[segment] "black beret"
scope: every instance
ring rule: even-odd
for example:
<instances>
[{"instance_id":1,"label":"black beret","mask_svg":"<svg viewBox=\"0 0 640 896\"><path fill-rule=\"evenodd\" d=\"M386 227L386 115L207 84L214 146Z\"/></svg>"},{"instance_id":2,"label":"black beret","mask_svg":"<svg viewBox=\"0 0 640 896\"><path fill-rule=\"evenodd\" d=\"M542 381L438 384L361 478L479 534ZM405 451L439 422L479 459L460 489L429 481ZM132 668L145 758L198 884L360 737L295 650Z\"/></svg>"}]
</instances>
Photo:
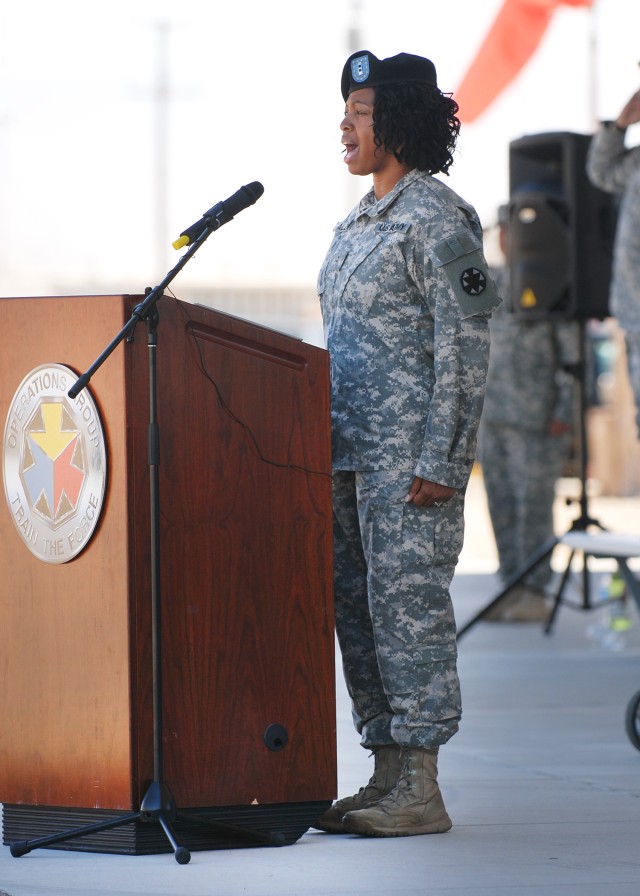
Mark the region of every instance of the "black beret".
<instances>
[{"instance_id":1,"label":"black beret","mask_svg":"<svg viewBox=\"0 0 640 896\"><path fill-rule=\"evenodd\" d=\"M351 55L343 68L341 83L341 91L345 101L351 91L363 88L385 84L413 82L427 84L437 87L437 79L435 66L429 59L411 54L403 53L381 60L368 51L362 50Z\"/></svg>"}]
</instances>

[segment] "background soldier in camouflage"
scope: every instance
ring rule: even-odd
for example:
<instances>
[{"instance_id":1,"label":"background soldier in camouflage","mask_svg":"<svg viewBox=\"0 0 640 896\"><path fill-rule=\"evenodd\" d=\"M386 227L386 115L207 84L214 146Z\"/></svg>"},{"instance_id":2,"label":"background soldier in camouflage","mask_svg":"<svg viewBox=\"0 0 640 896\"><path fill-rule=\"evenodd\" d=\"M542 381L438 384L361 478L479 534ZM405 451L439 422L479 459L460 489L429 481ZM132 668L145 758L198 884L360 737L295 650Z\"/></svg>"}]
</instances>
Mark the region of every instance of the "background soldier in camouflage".
<instances>
[{"instance_id":1,"label":"background soldier in camouflage","mask_svg":"<svg viewBox=\"0 0 640 896\"><path fill-rule=\"evenodd\" d=\"M488 360L488 317L500 301L483 256L481 228L475 210L431 174L448 171L459 128L456 103L437 88L435 67L429 60L404 53L383 61L363 50L347 60L340 85L347 106L341 127L346 163L352 174L373 175L373 188L338 226L317 282L331 367L334 486L336 626L355 725L363 746L375 754L373 779L354 796L339 800L315 824L322 830L380 836L414 835L445 831L452 827L437 784L436 752L457 730L461 713L454 618L449 588L463 539L463 497L473 463Z\"/></svg>"},{"instance_id":2,"label":"background soldier in camouflage","mask_svg":"<svg viewBox=\"0 0 640 896\"><path fill-rule=\"evenodd\" d=\"M610 295L610 310L624 331L629 375L636 408L636 420L640 437L640 146L625 148L626 128L640 121L640 90L627 102L615 122L605 122L594 136L590 146L587 161L587 173L593 184L603 190L622 195L616 234Z\"/></svg>"},{"instance_id":3,"label":"background soldier in camouflage","mask_svg":"<svg viewBox=\"0 0 640 896\"><path fill-rule=\"evenodd\" d=\"M488 505L498 551L500 575L504 582L521 570L534 552L554 535L553 509L556 482L568 457L574 409L574 380L566 368L577 364L579 357L579 331L576 322L529 319L510 311L508 265L493 271L504 303L490 321L491 351L484 407L479 432L478 457L482 467ZM535 567L521 586L517 586L483 619L524 622L543 621L549 614L544 589L553 574L549 557ZM500 244L505 257L508 251L507 206L499 208Z\"/></svg>"}]
</instances>

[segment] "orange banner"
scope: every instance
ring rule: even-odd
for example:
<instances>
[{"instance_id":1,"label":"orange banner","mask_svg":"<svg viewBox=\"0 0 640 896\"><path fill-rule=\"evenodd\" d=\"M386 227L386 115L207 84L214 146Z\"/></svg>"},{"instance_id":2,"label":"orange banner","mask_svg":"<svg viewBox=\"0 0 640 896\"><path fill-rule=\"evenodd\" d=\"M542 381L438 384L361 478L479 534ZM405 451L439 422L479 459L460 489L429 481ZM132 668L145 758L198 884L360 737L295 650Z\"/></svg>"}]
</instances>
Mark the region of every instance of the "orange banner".
<instances>
[{"instance_id":1,"label":"orange banner","mask_svg":"<svg viewBox=\"0 0 640 896\"><path fill-rule=\"evenodd\" d=\"M593 0L505 0L486 38L453 96L460 108L458 115L461 121L469 123L475 120L516 76L536 50L550 22L554 12L559 6L590 7Z\"/></svg>"}]
</instances>

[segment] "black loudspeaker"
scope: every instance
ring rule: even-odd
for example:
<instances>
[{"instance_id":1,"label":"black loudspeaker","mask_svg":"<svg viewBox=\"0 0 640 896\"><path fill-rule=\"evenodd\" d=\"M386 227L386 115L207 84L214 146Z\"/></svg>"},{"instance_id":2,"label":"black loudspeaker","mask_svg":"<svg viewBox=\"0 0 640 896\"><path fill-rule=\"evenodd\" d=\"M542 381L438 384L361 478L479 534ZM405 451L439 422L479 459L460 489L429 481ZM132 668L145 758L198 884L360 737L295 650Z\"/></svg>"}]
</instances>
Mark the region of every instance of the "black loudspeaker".
<instances>
[{"instance_id":1,"label":"black loudspeaker","mask_svg":"<svg viewBox=\"0 0 640 896\"><path fill-rule=\"evenodd\" d=\"M591 136L565 132L525 136L509 144L510 186L508 251L511 282L510 303L512 312L532 318L556 318L570 320L603 319L608 316L608 299L613 245L617 216L615 198L593 186L586 176L586 158Z\"/></svg>"}]
</instances>

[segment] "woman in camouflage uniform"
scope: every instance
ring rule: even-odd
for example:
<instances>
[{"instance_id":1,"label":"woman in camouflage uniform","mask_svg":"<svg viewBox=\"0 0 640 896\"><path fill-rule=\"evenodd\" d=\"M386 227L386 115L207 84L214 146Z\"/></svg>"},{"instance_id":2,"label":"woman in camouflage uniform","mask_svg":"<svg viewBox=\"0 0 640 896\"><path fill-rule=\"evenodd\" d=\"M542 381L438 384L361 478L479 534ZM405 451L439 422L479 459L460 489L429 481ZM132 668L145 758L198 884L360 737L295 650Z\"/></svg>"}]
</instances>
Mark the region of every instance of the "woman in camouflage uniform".
<instances>
[{"instance_id":1,"label":"woman in camouflage uniform","mask_svg":"<svg viewBox=\"0 0 640 896\"><path fill-rule=\"evenodd\" d=\"M334 488L336 628L356 727L363 747L374 753L374 776L356 795L339 800L315 824L322 830L378 836L399 836L447 831L451 826L437 783L437 751L457 730L461 712L454 617L449 589L462 544L464 494L473 462L484 391L489 349L488 320L499 299L482 252L482 230L474 209L432 175L449 170L459 129L456 103L438 89L435 68L428 59L403 53L382 61L362 50L346 60L341 86L346 106L341 128L347 168L353 175L373 175L373 187L336 229L318 281L327 347L330 351Z\"/></svg>"}]
</instances>

